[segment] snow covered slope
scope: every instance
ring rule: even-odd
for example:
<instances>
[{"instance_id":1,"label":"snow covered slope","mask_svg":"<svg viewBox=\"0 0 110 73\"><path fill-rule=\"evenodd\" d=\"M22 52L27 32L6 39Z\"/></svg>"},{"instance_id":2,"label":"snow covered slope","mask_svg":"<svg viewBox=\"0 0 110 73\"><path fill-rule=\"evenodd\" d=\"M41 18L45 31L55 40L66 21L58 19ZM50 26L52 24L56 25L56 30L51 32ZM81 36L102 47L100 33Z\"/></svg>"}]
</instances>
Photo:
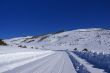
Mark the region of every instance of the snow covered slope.
<instances>
[{"instance_id":1,"label":"snow covered slope","mask_svg":"<svg viewBox=\"0 0 110 73\"><path fill-rule=\"evenodd\" d=\"M98 51L102 51L109 52L110 50L110 30L103 29L99 28L92 28L90 29L81 29L69 31L61 32L54 33L40 36L33 36L23 37L8 39L5 40L8 44L13 45L13 44L15 45L16 43L16 46L22 45L23 46L34 48L45 49L58 50L67 49L74 50L72 49L76 48L80 50L85 49L83 48L87 48L89 50Z\"/></svg>"},{"instance_id":2,"label":"snow covered slope","mask_svg":"<svg viewBox=\"0 0 110 73\"><path fill-rule=\"evenodd\" d=\"M94 28L90 29L81 29L69 31L61 32L54 33L45 35L37 36L33 36L21 37L9 39L3 40L9 45L4 46L0 46L0 73L110 73L110 65L109 67L110 61L110 30L107 30L99 28ZM84 50L86 47L86 50L84 51L77 51L80 50ZM79 50L74 50L77 49ZM86 51L89 50L91 51ZM107 53L104 53L105 52Z\"/></svg>"}]
</instances>

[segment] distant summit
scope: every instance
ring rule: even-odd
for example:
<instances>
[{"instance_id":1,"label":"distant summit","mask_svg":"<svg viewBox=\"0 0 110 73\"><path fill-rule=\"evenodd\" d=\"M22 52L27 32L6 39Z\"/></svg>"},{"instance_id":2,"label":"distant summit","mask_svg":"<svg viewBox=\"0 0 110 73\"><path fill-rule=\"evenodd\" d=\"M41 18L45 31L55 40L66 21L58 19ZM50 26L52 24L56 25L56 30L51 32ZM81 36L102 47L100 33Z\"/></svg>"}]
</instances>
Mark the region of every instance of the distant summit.
<instances>
[{"instance_id":1,"label":"distant summit","mask_svg":"<svg viewBox=\"0 0 110 73\"><path fill-rule=\"evenodd\" d=\"M74 31L98 31L105 30L107 29L99 28L90 28L86 29L78 29Z\"/></svg>"}]
</instances>

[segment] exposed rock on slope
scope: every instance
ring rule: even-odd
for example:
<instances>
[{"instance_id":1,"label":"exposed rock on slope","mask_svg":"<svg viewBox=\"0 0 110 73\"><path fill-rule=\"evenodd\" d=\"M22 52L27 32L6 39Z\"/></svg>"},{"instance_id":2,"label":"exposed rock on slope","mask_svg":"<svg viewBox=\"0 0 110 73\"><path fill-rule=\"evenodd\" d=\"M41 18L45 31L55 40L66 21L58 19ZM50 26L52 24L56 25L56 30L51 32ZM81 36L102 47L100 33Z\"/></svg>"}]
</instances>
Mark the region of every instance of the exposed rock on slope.
<instances>
[{"instance_id":1,"label":"exposed rock on slope","mask_svg":"<svg viewBox=\"0 0 110 73\"><path fill-rule=\"evenodd\" d=\"M0 45L7 45L1 38L0 40Z\"/></svg>"}]
</instances>

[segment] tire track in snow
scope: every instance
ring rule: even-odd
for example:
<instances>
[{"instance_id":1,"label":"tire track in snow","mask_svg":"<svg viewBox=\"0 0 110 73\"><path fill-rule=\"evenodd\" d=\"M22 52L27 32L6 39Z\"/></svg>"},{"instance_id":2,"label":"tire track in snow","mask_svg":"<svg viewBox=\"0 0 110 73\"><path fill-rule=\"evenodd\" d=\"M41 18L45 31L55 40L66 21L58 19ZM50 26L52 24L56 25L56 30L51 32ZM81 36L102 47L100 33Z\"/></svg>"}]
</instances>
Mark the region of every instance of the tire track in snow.
<instances>
[{"instance_id":1,"label":"tire track in snow","mask_svg":"<svg viewBox=\"0 0 110 73\"><path fill-rule=\"evenodd\" d=\"M67 53L66 53L63 51L55 51L63 54L61 56L58 60L57 58L57 62L55 64L54 63L52 67L50 66L52 68L48 70L41 73L76 73L75 69L73 67L69 57L68 57ZM60 54L59 55L60 57Z\"/></svg>"},{"instance_id":2,"label":"tire track in snow","mask_svg":"<svg viewBox=\"0 0 110 73\"><path fill-rule=\"evenodd\" d=\"M45 57L38 60L36 60L32 62L26 64L15 68L15 69L9 71L3 72L6 73L76 73L76 72L73 66L69 57L67 53L63 51L55 51L55 53Z\"/></svg>"},{"instance_id":3,"label":"tire track in snow","mask_svg":"<svg viewBox=\"0 0 110 73\"><path fill-rule=\"evenodd\" d=\"M48 62L52 62L50 61L54 60L52 61L57 60L56 56L57 57L59 57L60 59L59 55L60 57L60 54L57 54L55 53L51 55L43 58L35 61L22 66L16 68L12 70L11 70L3 73L38 73L36 72L40 73L40 70L45 70L43 68L49 69L48 68L48 67L45 66L49 64L50 65L53 65ZM56 59L53 59L54 57ZM43 73L45 73L44 71ZM53 63L54 63L55 62L53 62Z\"/></svg>"},{"instance_id":4,"label":"tire track in snow","mask_svg":"<svg viewBox=\"0 0 110 73\"><path fill-rule=\"evenodd\" d=\"M59 61L62 57L63 53L61 52L57 52L55 57L51 59L53 60L49 62L48 65L44 66L44 64L40 70L42 71L38 72L40 71L37 72L36 70L36 73L52 73L54 71L51 69L55 69L55 65L60 64ZM43 70L41 69L44 68L46 69Z\"/></svg>"},{"instance_id":5,"label":"tire track in snow","mask_svg":"<svg viewBox=\"0 0 110 73\"><path fill-rule=\"evenodd\" d=\"M64 73L63 70L64 70L65 62L66 58L65 60L65 52L62 51L63 55L62 56L59 60L58 62L53 69L51 73Z\"/></svg>"},{"instance_id":6,"label":"tire track in snow","mask_svg":"<svg viewBox=\"0 0 110 73\"><path fill-rule=\"evenodd\" d=\"M53 54L53 55L45 57L45 58L38 60L40 61L35 61L35 63L32 62L33 65L28 66L32 68L27 68L24 70L20 72L22 73L38 73L36 72L40 73L40 70L44 70L45 69L41 67L45 67L46 69L45 65L50 64L48 62L52 60L53 57L55 57L55 54Z\"/></svg>"},{"instance_id":7,"label":"tire track in snow","mask_svg":"<svg viewBox=\"0 0 110 73\"><path fill-rule=\"evenodd\" d=\"M66 52L64 52L64 62L65 60L64 66L62 72L63 73L78 73L74 70L76 69L74 68L72 63L71 60Z\"/></svg>"}]
</instances>

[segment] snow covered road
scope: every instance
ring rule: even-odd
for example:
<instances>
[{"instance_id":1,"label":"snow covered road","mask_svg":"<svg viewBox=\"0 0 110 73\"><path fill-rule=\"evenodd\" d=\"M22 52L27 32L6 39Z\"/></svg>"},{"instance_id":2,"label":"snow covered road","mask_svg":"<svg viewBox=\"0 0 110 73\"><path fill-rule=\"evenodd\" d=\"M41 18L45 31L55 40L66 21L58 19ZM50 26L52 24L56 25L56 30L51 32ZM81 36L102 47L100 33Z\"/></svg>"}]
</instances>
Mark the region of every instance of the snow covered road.
<instances>
[{"instance_id":1,"label":"snow covered road","mask_svg":"<svg viewBox=\"0 0 110 73\"><path fill-rule=\"evenodd\" d=\"M93 67L89 64L87 64L87 62L83 60L79 57L71 52L59 51L42 51L38 52L21 52L17 53L5 54L0 55L0 73L96 73L94 72L100 73L104 73L103 70L102 70L95 68L91 68ZM92 71L93 70L95 71Z\"/></svg>"},{"instance_id":2,"label":"snow covered road","mask_svg":"<svg viewBox=\"0 0 110 73\"><path fill-rule=\"evenodd\" d=\"M31 55L26 56L27 54L28 53L23 53L25 54L24 58L25 57L23 60L22 54L20 54L18 55L22 57L18 59L19 58L15 59L17 58L15 57L11 60L8 61L8 63L5 59L0 66L0 73L68 73L66 72L71 73L76 73L76 72L73 66L71 61L66 52L59 52L61 51L56 52L52 52L48 51L50 52L44 52L44 54L40 54L39 56L35 55L35 53L32 54L31 52ZM13 56L16 56L16 55L13 54ZM13 57L11 56L9 55L9 57Z\"/></svg>"}]
</instances>

